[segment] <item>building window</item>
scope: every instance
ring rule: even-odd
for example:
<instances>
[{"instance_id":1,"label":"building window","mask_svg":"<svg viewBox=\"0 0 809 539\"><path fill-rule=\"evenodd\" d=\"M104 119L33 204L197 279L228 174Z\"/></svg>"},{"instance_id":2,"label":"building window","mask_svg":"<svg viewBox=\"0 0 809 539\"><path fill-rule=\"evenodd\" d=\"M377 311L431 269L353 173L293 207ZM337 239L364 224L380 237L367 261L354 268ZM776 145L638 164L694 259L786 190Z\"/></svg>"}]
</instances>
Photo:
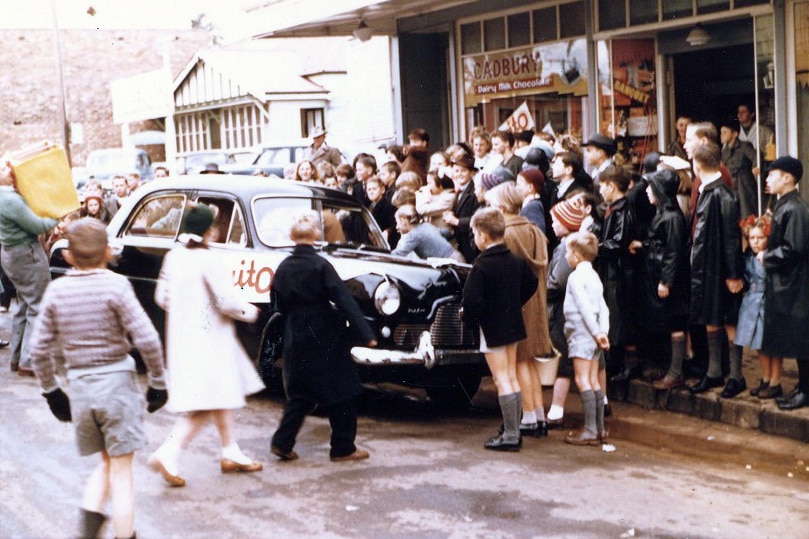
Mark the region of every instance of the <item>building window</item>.
<instances>
[{"instance_id":1,"label":"building window","mask_svg":"<svg viewBox=\"0 0 809 539\"><path fill-rule=\"evenodd\" d=\"M585 6L584 2L573 2L559 5L559 15L560 37L564 39L581 36L585 35Z\"/></svg>"},{"instance_id":2,"label":"building window","mask_svg":"<svg viewBox=\"0 0 809 539\"><path fill-rule=\"evenodd\" d=\"M326 128L324 116L324 108L310 108L306 109L301 109L301 134L302 138L309 138L313 128L317 126Z\"/></svg>"},{"instance_id":3,"label":"building window","mask_svg":"<svg viewBox=\"0 0 809 539\"><path fill-rule=\"evenodd\" d=\"M637 25L655 23L658 21L658 5L657 0L630 0L630 25Z\"/></svg>"},{"instance_id":4,"label":"building window","mask_svg":"<svg viewBox=\"0 0 809 539\"><path fill-rule=\"evenodd\" d=\"M533 40L534 43L539 43L553 41L557 40L557 31L556 6L548 8L540 9L532 11L534 39Z\"/></svg>"},{"instance_id":5,"label":"building window","mask_svg":"<svg viewBox=\"0 0 809 539\"><path fill-rule=\"evenodd\" d=\"M703 14L712 13L729 10L730 6L730 2L727 0L697 0L697 14Z\"/></svg>"},{"instance_id":6,"label":"building window","mask_svg":"<svg viewBox=\"0 0 809 539\"><path fill-rule=\"evenodd\" d=\"M176 115L177 149L179 154L214 149L243 149L255 147L261 145L265 122L259 108L253 104L248 104L219 109L215 109Z\"/></svg>"},{"instance_id":7,"label":"building window","mask_svg":"<svg viewBox=\"0 0 809 539\"><path fill-rule=\"evenodd\" d=\"M508 16L508 33L509 37L508 44L509 47L517 47L531 44L530 21L529 13L526 12Z\"/></svg>"},{"instance_id":8,"label":"building window","mask_svg":"<svg viewBox=\"0 0 809 539\"><path fill-rule=\"evenodd\" d=\"M501 17L490 19L484 21L484 35L485 51L501 50L506 48L505 31L505 19Z\"/></svg>"},{"instance_id":9,"label":"building window","mask_svg":"<svg viewBox=\"0 0 809 539\"><path fill-rule=\"evenodd\" d=\"M608 30L622 28L626 27L626 12L624 2L618 3L603 1L599 1L598 14L599 26L600 30Z\"/></svg>"},{"instance_id":10,"label":"building window","mask_svg":"<svg viewBox=\"0 0 809 539\"><path fill-rule=\"evenodd\" d=\"M480 22L475 22L473 23L461 25L461 42L462 54L470 54L482 52L482 40Z\"/></svg>"},{"instance_id":11,"label":"building window","mask_svg":"<svg viewBox=\"0 0 809 539\"><path fill-rule=\"evenodd\" d=\"M680 18L692 16L693 7L692 0L668 0L663 3L663 20L672 20Z\"/></svg>"}]
</instances>

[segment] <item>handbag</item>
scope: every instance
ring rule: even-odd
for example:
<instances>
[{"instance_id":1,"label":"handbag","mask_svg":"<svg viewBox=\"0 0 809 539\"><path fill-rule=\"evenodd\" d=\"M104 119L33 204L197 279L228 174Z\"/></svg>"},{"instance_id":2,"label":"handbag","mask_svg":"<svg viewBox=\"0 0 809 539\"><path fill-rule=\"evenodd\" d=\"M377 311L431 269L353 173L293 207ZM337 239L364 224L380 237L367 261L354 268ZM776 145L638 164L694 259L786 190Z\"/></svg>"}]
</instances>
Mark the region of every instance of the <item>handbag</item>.
<instances>
[{"instance_id":1,"label":"handbag","mask_svg":"<svg viewBox=\"0 0 809 539\"><path fill-rule=\"evenodd\" d=\"M33 212L41 217L60 218L80 208L80 204L77 192L73 184L71 170L64 149L60 146L47 141L43 141L10 153L7 157L16 178L16 188Z\"/></svg>"}]
</instances>

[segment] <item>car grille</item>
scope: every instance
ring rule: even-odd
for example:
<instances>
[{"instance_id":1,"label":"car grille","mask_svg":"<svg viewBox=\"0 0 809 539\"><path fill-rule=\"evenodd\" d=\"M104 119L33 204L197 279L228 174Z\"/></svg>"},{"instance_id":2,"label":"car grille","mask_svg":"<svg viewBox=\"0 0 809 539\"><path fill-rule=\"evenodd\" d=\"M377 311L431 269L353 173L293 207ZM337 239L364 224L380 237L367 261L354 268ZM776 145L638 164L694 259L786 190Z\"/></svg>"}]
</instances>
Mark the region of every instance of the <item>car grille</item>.
<instances>
[{"instance_id":1,"label":"car grille","mask_svg":"<svg viewBox=\"0 0 809 539\"><path fill-rule=\"evenodd\" d=\"M404 349L414 349L418 344L418 339L422 332L430 331L432 343L435 348L452 348L475 347L474 337L470 332L465 330L458 314L460 307L459 303L454 302L439 306L433 325L404 323L397 326L393 335L393 339L397 347Z\"/></svg>"}]
</instances>

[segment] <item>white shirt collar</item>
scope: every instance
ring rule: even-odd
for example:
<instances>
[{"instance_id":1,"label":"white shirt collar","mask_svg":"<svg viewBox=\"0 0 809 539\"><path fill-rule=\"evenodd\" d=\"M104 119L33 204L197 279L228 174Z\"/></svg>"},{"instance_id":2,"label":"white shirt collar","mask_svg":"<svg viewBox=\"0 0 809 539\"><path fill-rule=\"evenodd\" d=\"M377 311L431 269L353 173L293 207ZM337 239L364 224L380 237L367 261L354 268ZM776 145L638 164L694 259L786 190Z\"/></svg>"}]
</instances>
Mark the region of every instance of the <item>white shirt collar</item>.
<instances>
[{"instance_id":1,"label":"white shirt collar","mask_svg":"<svg viewBox=\"0 0 809 539\"><path fill-rule=\"evenodd\" d=\"M721 179L721 172L717 170L714 174L707 178L703 178L700 185L699 192L702 193L705 187Z\"/></svg>"}]
</instances>

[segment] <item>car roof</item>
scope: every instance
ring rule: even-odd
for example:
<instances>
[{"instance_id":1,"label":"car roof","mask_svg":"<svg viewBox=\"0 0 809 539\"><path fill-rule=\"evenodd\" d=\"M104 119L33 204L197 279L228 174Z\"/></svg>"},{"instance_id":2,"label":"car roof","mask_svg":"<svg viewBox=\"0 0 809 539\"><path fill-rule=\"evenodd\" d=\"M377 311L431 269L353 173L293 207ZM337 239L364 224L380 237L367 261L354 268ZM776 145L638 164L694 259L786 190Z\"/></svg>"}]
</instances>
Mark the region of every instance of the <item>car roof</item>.
<instances>
[{"instance_id":1,"label":"car roof","mask_svg":"<svg viewBox=\"0 0 809 539\"><path fill-rule=\"evenodd\" d=\"M138 191L138 195L144 195L155 191L176 189L181 190L201 190L220 191L238 194L248 199L261 194L338 199L344 202L358 204L354 198L341 191L314 184L306 184L288 180L246 175L214 174L195 174L191 175L172 176L151 181L143 185Z\"/></svg>"}]
</instances>

